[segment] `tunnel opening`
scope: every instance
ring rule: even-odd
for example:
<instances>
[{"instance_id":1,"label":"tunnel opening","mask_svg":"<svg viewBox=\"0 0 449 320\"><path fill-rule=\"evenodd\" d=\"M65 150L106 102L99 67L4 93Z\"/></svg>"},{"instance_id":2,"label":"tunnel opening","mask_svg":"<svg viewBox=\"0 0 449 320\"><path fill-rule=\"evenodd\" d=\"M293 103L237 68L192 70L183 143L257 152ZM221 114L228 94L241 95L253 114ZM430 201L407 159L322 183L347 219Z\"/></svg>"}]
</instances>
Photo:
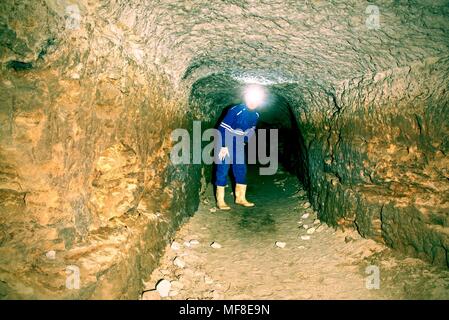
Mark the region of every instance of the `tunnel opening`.
<instances>
[{"instance_id":1,"label":"tunnel opening","mask_svg":"<svg viewBox=\"0 0 449 320\"><path fill-rule=\"evenodd\" d=\"M192 237L214 241L203 245L216 251L207 254L208 259L202 270L208 275L213 273L220 281L233 281L231 292L223 293L219 288L204 297L218 299L226 295L236 298L249 297L245 294L249 287L252 296L279 298L290 294L295 298L303 288L292 289L296 284L289 284L290 293L271 289L269 283L276 282L276 272L293 279L305 268L325 270L332 264L329 260L320 265L323 256L334 259L336 252L350 252L360 258L357 264L361 266L372 263L381 255L381 246L362 238L363 234L354 228L334 228L332 212L340 210L339 204L331 202L334 197L340 197L340 191L332 189L320 179L329 179L330 186L338 185L333 179L338 176L341 183L344 178L330 169L328 158L322 159L316 150L325 151L327 147L340 146L341 142L332 141L332 136L327 132L319 139L310 138L313 127L304 122L304 113L310 106L297 106L298 100L290 99L297 91L288 86L266 86L270 93L269 103L259 109L260 117L257 129L278 129L278 150L279 169L274 176L261 176L257 170L263 163L248 164L248 197L256 203L255 209L233 206L230 212L217 211L211 186L214 182L212 166L201 165L203 180L208 186L201 189L203 193L197 211L177 233L173 243L183 243L187 246L196 245L202 241ZM213 75L194 82L190 96L190 120L202 121L202 129L216 128L230 108L242 102L240 91L246 85L222 75ZM195 258L168 252L161 263L165 267L177 259L188 264L195 264ZM337 126L338 110L322 111L320 116L324 118L325 125ZM272 250L288 248L292 247L292 258L297 260L287 266L278 259L283 254ZM347 281L351 272L341 270L348 292L354 290L353 295L363 295L354 284L360 280ZM339 104L328 91L316 91L335 105ZM326 286L326 292L319 294L334 296L342 293ZM346 257L333 265L331 272L346 265ZM314 236L316 246L310 246L306 243ZM257 274L265 274L257 286ZM227 199L233 202L233 194L228 192ZM274 274L270 281L266 281L267 273ZM328 101L317 99L324 107ZM344 206L337 214L346 214ZM365 261L366 256L371 254L375 257ZM196 293L201 287L190 290ZM309 173L309 164L314 171ZM316 181L311 183L311 174ZM325 171L321 177L321 166ZM155 282L157 278L152 278L149 282ZM231 178L227 184L234 184ZM299 239L301 245L295 246ZM293 213L300 213L298 218ZM306 282L310 283L308 275Z\"/></svg>"},{"instance_id":2,"label":"tunnel opening","mask_svg":"<svg viewBox=\"0 0 449 320\"><path fill-rule=\"evenodd\" d=\"M301 129L293 110L292 102L287 98L283 96L282 89L265 86L267 93L266 101L262 107L257 110L260 116L256 129L268 130L277 129L277 148L276 148L278 164L289 173L297 177L306 189L309 184L307 158L307 151ZM203 130L210 128L217 128L227 111L234 106L243 102L242 91L248 84L242 83L227 75L215 74L196 81L192 86L189 101L190 108L189 119L193 121L201 121ZM204 180L208 183L214 183L213 165L206 165L202 170L204 174ZM264 166L258 158L256 163L248 163L248 168ZM265 134L267 154L269 156L269 134ZM260 138L256 130L255 139L257 144ZM203 142L203 146L208 143Z\"/></svg>"},{"instance_id":3,"label":"tunnel opening","mask_svg":"<svg viewBox=\"0 0 449 320\"><path fill-rule=\"evenodd\" d=\"M258 128L267 130L274 129L278 129L278 151L279 163L288 173L295 175L306 188L308 187L308 180L307 151L305 147L304 138L297 120L295 117L291 106L287 99L278 93L273 93L269 105L260 110L260 119L258 124Z\"/></svg>"}]
</instances>

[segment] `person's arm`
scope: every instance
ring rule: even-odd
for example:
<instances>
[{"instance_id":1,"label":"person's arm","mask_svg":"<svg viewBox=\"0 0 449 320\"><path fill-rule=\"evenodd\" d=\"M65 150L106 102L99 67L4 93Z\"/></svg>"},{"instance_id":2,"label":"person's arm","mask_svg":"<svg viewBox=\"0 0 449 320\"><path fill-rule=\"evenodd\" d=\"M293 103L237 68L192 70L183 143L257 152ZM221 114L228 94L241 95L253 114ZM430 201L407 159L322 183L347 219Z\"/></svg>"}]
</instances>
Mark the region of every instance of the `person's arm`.
<instances>
[{"instance_id":1,"label":"person's arm","mask_svg":"<svg viewBox=\"0 0 449 320\"><path fill-rule=\"evenodd\" d=\"M244 138L246 143L248 143L249 142L251 138L255 133L256 126L259 118L259 114L257 112L256 114L257 116L253 122L251 127L245 131L245 138Z\"/></svg>"},{"instance_id":2,"label":"person's arm","mask_svg":"<svg viewBox=\"0 0 449 320\"><path fill-rule=\"evenodd\" d=\"M251 138L254 135L256 127L255 125L245 131L245 135L244 140L247 144L249 142Z\"/></svg>"},{"instance_id":3,"label":"person's arm","mask_svg":"<svg viewBox=\"0 0 449 320\"><path fill-rule=\"evenodd\" d=\"M237 114L239 110L238 106L235 106L229 110L224 118L221 122L218 128L220 132L221 136L221 145L222 147L226 147L225 140L226 132L233 134L235 134L236 133L233 127L235 121L236 115Z\"/></svg>"}]
</instances>

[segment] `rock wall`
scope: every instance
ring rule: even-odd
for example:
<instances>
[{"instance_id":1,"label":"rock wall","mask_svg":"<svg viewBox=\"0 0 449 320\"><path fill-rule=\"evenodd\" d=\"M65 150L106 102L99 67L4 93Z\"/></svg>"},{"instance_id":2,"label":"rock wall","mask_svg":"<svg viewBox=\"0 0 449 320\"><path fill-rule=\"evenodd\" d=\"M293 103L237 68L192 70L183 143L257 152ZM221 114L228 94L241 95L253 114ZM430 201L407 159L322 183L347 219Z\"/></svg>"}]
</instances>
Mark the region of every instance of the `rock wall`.
<instances>
[{"instance_id":1,"label":"rock wall","mask_svg":"<svg viewBox=\"0 0 449 320\"><path fill-rule=\"evenodd\" d=\"M163 248L178 225L195 210L198 202L198 169L191 166L173 167L167 158L171 143L169 139L171 129L186 125L189 120L182 116L186 107L185 99L175 94L169 82L140 61L139 51L131 51L133 35L109 30L114 27L103 22L104 16L83 14L83 23L74 30L67 27L63 2L41 1L7 1L0 4L2 15L2 63L0 87L0 192L0 298L137 298L142 285L141 278L152 270ZM80 274L80 289L70 290L65 282L78 267Z\"/></svg>"},{"instance_id":2,"label":"rock wall","mask_svg":"<svg viewBox=\"0 0 449 320\"><path fill-rule=\"evenodd\" d=\"M404 68L393 69L344 82L336 89L334 99L330 99L335 111L329 118L317 112L305 130L310 147L308 151L311 180L311 197L326 221L342 225L355 225L362 235L384 242L390 246L420 257L442 266L449 266L449 215L449 183L448 135L449 131L448 58L424 60Z\"/></svg>"}]
</instances>

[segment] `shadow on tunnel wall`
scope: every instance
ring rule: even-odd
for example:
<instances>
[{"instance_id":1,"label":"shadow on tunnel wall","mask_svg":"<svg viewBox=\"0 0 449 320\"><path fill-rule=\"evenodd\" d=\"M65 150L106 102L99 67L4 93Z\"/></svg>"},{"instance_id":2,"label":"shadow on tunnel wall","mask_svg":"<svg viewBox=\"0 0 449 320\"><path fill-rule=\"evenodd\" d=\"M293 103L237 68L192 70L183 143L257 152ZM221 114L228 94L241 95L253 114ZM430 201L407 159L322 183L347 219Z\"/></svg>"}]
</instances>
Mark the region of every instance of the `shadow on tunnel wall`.
<instances>
[{"instance_id":1,"label":"shadow on tunnel wall","mask_svg":"<svg viewBox=\"0 0 449 320\"><path fill-rule=\"evenodd\" d=\"M299 125L295 117L290 104L282 97L276 96L271 106L265 110L261 110L261 118L258 125L258 129L278 129L278 155L280 165L288 172L296 176L307 189L309 185L309 175L307 163L307 152L303 136Z\"/></svg>"}]
</instances>

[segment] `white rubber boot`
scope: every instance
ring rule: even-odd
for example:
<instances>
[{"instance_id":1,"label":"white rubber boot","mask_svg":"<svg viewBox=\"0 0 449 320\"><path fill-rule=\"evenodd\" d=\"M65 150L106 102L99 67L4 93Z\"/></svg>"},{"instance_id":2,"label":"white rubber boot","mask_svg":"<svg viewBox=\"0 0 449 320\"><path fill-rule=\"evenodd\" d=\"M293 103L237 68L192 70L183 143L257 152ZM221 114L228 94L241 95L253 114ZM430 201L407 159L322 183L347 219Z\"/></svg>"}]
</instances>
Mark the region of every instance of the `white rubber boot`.
<instances>
[{"instance_id":1,"label":"white rubber boot","mask_svg":"<svg viewBox=\"0 0 449 320\"><path fill-rule=\"evenodd\" d=\"M251 207L255 205L255 204L246 200L246 191L247 185L241 184L236 184L235 193L236 191L236 196L235 203L246 207Z\"/></svg>"},{"instance_id":2,"label":"white rubber boot","mask_svg":"<svg viewBox=\"0 0 449 320\"><path fill-rule=\"evenodd\" d=\"M225 187L223 186L217 186L216 189L216 193L217 207L221 210L229 210L231 209L226 203L224 199L225 193Z\"/></svg>"}]
</instances>

